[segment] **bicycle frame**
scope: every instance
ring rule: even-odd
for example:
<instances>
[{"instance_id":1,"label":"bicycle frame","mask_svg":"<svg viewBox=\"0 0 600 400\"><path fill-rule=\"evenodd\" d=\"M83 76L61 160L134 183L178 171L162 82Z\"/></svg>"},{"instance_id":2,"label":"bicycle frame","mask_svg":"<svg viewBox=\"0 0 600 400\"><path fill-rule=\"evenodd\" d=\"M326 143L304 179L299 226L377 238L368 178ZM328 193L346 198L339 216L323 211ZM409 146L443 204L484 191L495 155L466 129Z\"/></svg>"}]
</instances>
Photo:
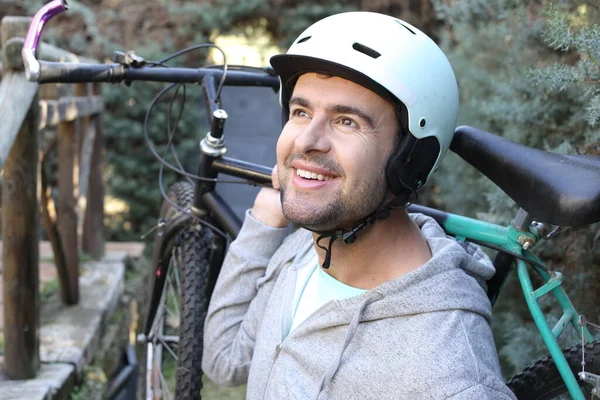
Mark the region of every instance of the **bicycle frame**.
<instances>
[{"instance_id":1,"label":"bicycle frame","mask_svg":"<svg viewBox=\"0 0 600 400\"><path fill-rule=\"evenodd\" d=\"M515 221L520 217L527 220L522 209L514 222L507 227L500 226L473 219L420 206L411 206L410 210L433 216L446 232L460 241L472 241L498 247L517 257L516 266L519 281L522 288L527 305L543 340L555 364L573 399L584 399L584 396L557 342L558 338L570 323L577 332L584 332L585 340L590 342L594 339L587 327L581 325L578 314L561 285L564 277L558 272L548 271L541 262L529 249L542 238L535 229L525 230L529 225L519 228L519 223ZM540 298L550 293L553 295L563 310L563 315L552 329L550 327L537 301ZM533 288L529 271L530 265L545 283L537 289Z\"/></svg>"},{"instance_id":2,"label":"bicycle frame","mask_svg":"<svg viewBox=\"0 0 600 400\"><path fill-rule=\"evenodd\" d=\"M213 116L211 130L202 142L198 174L202 179L197 181L192 207L164 224L160 232L162 238L158 252L168 258L161 258L155 267L155 276L145 334L149 334L153 318L164 286L170 251L175 235L185 226L195 221L192 216L213 222L232 238L236 237L242 224L226 201L217 194L215 180L220 173L248 180L252 184L270 186L272 169L223 156L226 151L222 135L226 115L216 100L217 81L224 75L222 70L207 68L201 69L183 68L132 68L119 64L106 65L40 62L34 56L43 26L53 16L68 8L65 0L53 0L37 12L27 35L22 53L28 78L41 83L52 82L62 82L66 83L99 81L114 82L140 80L168 82L202 82L209 116ZM490 297L492 305L511 267L515 263L519 281L528 307L542 338L550 353L571 396L575 399L584 398L575 378L556 340L570 323L577 332L582 332L586 341L592 341L593 337L585 325L581 325L580 318L561 285L563 278L560 273L549 271L530 250L538 242L544 237L542 230L532 222L529 216L521 210L511 225L504 227L465 217L420 206L411 205L409 211L422 213L434 217L447 233L460 241L469 241L497 248L509 255L496 264L499 283ZM224 82L229 85L246 85L278 87L279 83L276 76L238 71L230 71ZM564 312L554 327L550 327L537 301L541 297L552 293ZM216 277L223 257L225 244L222 240L221 248L211 266L211 275ZM537 290L533 287L529 270L530 266L540 276L544 283Z\"/></svg>"}]
</instances>

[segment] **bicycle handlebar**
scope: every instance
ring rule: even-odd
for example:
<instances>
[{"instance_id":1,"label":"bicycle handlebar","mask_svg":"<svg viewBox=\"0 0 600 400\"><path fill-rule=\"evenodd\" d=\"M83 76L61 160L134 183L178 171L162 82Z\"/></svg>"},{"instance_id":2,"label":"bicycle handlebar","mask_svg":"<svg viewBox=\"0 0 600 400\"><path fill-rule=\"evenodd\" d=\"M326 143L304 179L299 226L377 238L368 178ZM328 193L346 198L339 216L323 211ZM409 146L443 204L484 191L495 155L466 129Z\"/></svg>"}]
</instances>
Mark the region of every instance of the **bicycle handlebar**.
<instances>
[{"instance_id":1,"label":"bicycle handlebar","mask_svg":"<svg viewBox=\"0 0 600 400\"><path fill-rule=\"evenodd\" d=\"M39 66L39 71L36 80L34 75L28 75L29 80L41 83L53 83L57 82L66 83L99 82L108 82L112 83L132 81L145 81L179 83L199 83L207 76L211 75L216 80L220 80L224 72L223 70L214 68L160 68L146 67L136 68L118 64L97 64L66 62L49 62L36 60ZM265 71L258 72L239 70L229 70L226 74L224 84L230 86L261 86L270 87L275 89L279 88L279 79Z\"/></svg>"},{"instance_id":2,"label":"bicycle handlebar","mask_svg":"<svg viewBox=\"0 0 600 400\"><path fill-rule=\"evenodd\" d=\"M112 82L147 81L181 83L200 83L207 75L216 80L220 80L224 74L223 70L215 68L173 68L135 67L116 63L112 64L96 64L84 63L39 61L35 55L40 39L42 30L48 20L69 8L66 0L52 0L40 9L34 16L28 31L21 54L23 59L27 79L32 82L43 83L53 83ZM242 70L229 70L226 74L224 84L231 86L262 86L279 89L279 78L265 70L254 71Z\"/></svg>"},{"instance_id":3,"label":"bicycle handlebar","mask_svg":"<svg viewBox=\"0 0 600 400\"><path fill-rule=\"evenodd\" d=\"M22 51L22 56L25 67L26 76L29 81L35 82L39 82L41 73L40 64L35 56L43 28L47 21L56 15L68 9L68 5L67 0L53 0L42 7L34 16L31 24L27 33Z\"/></svg>"}]
</instances>

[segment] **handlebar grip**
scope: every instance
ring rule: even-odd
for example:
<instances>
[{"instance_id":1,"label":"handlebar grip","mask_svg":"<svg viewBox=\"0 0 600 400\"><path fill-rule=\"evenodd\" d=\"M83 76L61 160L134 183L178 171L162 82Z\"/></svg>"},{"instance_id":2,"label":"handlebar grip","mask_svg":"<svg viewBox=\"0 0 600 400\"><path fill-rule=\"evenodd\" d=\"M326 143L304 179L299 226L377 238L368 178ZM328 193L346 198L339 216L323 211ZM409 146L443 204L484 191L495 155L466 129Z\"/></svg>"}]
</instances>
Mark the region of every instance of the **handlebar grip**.
<instances>
[{"instance_id":1,"label":"handlebar grip","mask_svg":"<svg viewBox=\"0 0 600 400\"><path fill-rule=\"evenodd\" d=\"M83 63L61 62L50 62L40 61L40 73L37 82L42 83L50 83L61 82L74 83L97 82L118 82L122 80L126 72L126 68L118 64L95 64Z\"/></svg>"},{"instance_id":2,"label":"handlebar grip","mask_svg":"<svg viewBox=\"0 0 600 400\"><path fill-rule=\"evenodd\" d=\"M53 0L42 7L34 16L27 33L22 51L22 56L25 68L26 77L29 81L38 82L40 77L40 64L36 58L36 52L43 28L47 21L56 15L68 9L69 8L67 0Z\"/></svg>"}]
</instances>

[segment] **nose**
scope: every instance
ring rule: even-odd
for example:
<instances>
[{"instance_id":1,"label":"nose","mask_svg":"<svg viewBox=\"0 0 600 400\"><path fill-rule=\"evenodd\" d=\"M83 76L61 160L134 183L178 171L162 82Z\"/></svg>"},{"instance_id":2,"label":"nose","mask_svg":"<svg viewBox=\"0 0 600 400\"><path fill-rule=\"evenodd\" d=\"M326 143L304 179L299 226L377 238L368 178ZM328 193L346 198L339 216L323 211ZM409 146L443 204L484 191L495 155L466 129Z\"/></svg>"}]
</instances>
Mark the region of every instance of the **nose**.
<instances>
[{"instance_id":1,"label":"nose","mask_svg":"<svg viewBox=\"0 0 600 400\"><path fill-rule=\"evenodd\" d=\"M310 123L303 126L303 131L295 138L295 147L297 152L306 154L315 151L325 153L329 151L331 144L328 135L328 126L325 119L317 118L312 118Z\"/></svg>"}]
</instances>

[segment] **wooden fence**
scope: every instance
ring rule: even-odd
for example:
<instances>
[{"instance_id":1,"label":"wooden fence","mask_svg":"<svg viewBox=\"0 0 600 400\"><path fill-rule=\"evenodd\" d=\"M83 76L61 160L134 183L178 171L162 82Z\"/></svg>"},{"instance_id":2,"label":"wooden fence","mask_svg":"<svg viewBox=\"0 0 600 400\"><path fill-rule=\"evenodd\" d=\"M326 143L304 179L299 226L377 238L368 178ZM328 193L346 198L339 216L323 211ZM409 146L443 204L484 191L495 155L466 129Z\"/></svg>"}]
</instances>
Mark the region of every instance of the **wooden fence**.
<instances>
[{"instance_id":1,"label":"wooden fence","mask_svg":"<svg viewBox=\"0 0 600 400\"><path fill-rule=\"evenodd\" d=\"M102 119L103 101L99 85L86 84L66 85L53 84L39 85L25 80L20 52L31 17L4 17L0 28L2 55L0 90L0 167L2 171L2 261L4 316L4 371L11 379L25 379L34 377L39 369L39 225L40 219L47 237L51 241L59 279L62 302L73 305L79 301L79 249L98 259L104 255L103 196L103 124ZM43 43L38 50L39 59L53 61L83 61L75 55ZM54 153L57 161L56 191L50 183L48 161Z\"/></svg>"}]
</instances>

